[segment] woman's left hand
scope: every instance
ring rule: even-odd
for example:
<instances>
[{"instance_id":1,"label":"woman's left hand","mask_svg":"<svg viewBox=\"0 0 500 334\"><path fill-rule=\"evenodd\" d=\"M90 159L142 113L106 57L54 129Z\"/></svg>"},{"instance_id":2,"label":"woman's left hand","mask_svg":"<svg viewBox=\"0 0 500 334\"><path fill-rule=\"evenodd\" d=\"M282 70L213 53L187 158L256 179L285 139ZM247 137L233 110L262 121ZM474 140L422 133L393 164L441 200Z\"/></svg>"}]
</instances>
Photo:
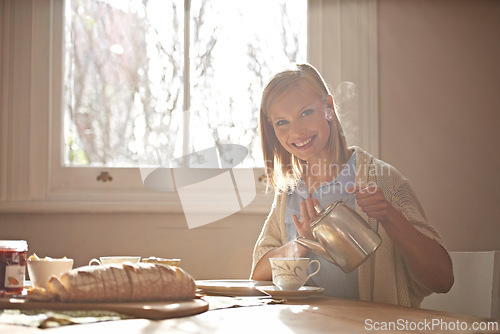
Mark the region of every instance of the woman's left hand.
<instances>
[{"instance_id":1,"label":"woman's left hand","mask_svg":"<svg viewBox=\"0 0 500 334\"><path fill-rule=\"evenodd\" d=\"M356 197L357 203L364 212L370 217L378 220L382 222L388 219L390 207L390 203L386 199L381 188L376 185L371 185L367 187L363 188L358 185L347 190L351 193L356 193Z\"/></svg>"},{"instance_id":2,"label":"woman's left hand","mask_svg":"<svg viewBox=\"0 0 500 334\"><path fill-rule=\"evenodd\" d=\"M300 203L301 220L298 219L297 215L292 215L292 219L297 229L299 236L309 239L313 240L315 239L310 225L318 216L318 214L314 208L315 204L319 204L318 198L313 200L311 198L307 198L306 200Z\"/></svg>"}]
</instances>

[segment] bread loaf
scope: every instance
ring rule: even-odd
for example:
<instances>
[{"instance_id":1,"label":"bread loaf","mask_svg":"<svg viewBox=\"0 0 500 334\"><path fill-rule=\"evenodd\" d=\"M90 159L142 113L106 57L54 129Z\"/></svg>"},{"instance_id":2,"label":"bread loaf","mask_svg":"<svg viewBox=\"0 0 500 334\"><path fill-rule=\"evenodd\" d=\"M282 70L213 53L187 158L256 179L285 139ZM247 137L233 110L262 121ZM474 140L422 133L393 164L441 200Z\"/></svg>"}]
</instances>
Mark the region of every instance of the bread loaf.
<instances>
[{"instance_id":1,"label":"bread loaf","mask_svg":"<svg viewBox=\"0 0 500 334\"><path fill-rule=\"evenodd\" d=\"M63 274L60 278L53 277L48 281L47 296L55 296L59 300L65 302L89 302L133 301L179 299L192 299L195 295L196 286L192 277L181 268L172 266L148 263L127 263L107 265L79 267Z\"/></svg>"}]
</instances>

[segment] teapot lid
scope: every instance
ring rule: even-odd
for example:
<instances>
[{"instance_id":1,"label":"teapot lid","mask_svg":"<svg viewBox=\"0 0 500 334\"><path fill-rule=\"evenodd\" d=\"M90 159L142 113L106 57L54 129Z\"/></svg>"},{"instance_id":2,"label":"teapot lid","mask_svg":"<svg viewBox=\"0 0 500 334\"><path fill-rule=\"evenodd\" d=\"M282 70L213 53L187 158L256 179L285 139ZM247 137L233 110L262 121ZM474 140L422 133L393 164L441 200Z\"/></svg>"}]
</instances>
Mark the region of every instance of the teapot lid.
<instances>
[{"instance_id":1,"label":"teapot lid","mask_svg":"<svg viewBox=\"0 0 500 334\"><path fill-rule=\"evenodd\" d=\"M317 224L327 215L338 205L342 203L347 203L347 201L356 193L351 193L345 200L343 199L338 200L329 205L326 209L323 209L321 205L319 203L314 206L314 208L319 215L320 213L320 216L311 223L311 228L312 228Z\"/></svg>"},{"instance_id":2,"label":"teapot lid","mask_svg":"<svg viewBox=\"0 0 500 334\"><path fill-rule=\"evenodd\" d=\"M343 202L342 200L338 200L329 205L326 209L323 209L321 205L319 203L314 206L314 207L316 211L320 216L314 220L311 224L311 228L312 228L316 225L327 215L339 204Z\"/></svg>"}]
</instances>

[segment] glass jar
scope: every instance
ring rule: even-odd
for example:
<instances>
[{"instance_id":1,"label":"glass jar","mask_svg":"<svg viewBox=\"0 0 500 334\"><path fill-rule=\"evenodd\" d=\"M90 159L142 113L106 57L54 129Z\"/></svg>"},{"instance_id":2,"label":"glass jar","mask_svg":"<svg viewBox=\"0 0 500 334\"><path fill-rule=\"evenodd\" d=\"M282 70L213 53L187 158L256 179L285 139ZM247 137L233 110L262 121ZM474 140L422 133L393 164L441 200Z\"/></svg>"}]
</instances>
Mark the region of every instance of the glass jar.
<instances>
[{"instance_id":1,"label":"glass jar","mask_svg":"<svg viewBox=\"0 0 500 334\"><path fill-rule=\"evenodd\" d=\"M27 242L24 240L0 240L0 290L4 290L8 293L20 293L23 291L24 285L26 262L26 255L28 248Z\"/></svg>"}]
</instances>

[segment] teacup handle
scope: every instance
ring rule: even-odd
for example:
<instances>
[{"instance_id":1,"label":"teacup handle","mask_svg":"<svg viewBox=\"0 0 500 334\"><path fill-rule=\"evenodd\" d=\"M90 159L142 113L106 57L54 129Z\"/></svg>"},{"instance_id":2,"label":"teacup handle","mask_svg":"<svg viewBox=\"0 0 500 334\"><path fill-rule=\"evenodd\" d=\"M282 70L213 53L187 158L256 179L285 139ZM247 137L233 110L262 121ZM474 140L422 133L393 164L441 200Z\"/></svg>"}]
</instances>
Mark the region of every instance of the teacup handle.
<instances>
[{"instance_id":1,"label":"teacup handle","mask_svg":"<svg viewBox=\"0 0 500 334\"><path fill-rule=\"evenodd\" d=\"M311 264L316 262L318 265L318 267L316 271L307 276L306 281L311 277L318 273L320 269L321 266L319 261L317 260L312 260L309 262L308 269Z\"/></svg>"},{"instance_id":2,"label":"teacup handle","mask_svg":"<svg viewBox=\"0 0 500 334\"><path fill-rule=\"evenodd\" d=\"M89 262L89 266L93 265L94 264L98 265L102 265L102 264L99 259L95 258L91 259Z\"/></svg>"}]
</instances>

